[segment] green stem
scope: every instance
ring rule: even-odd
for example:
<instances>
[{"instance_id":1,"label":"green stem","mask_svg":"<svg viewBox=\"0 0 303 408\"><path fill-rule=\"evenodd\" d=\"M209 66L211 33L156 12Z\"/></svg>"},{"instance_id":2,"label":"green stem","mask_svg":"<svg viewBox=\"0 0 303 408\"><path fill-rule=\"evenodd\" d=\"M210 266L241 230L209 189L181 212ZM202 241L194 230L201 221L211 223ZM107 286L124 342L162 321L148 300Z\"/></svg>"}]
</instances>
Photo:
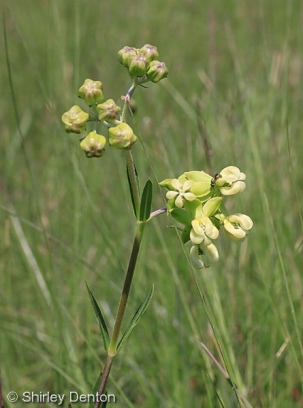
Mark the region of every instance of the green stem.
<instances>
[{"instance_id":1,"label":"green stem","mask_svg":"<svg viewBox=\"0 0 303 408\"><path fill-rule=\"evenodd\" d=\"M143 230L144 232L145 223L138 222L137 229L133 244L132 250L126 275L121 295L116 317L114 325L112 337L109 345L107 358L102 375L100 381L98 389L98 395L104 394L105 389L106 385L110 372L114 357L116 357L118 340L121 327L126 308L131 286L136 264L139 251L142 240ZM101 401L96 401L93 408L100 408Z\"/></svg>"},{"instance_id":2,"label":"green stem","mask_svg":"<svg viewBox=\"0 0 303 408\"><path fill-rule=\"evenodd\" d=\"M137 229L130 258L125 280L122 292L118 309L111 340L108 350L108 355L115 355L118 341L118 338L126 307L134 273L143 233L145 225L145 223L137 223Z\"/></svg>"}]
</instances>

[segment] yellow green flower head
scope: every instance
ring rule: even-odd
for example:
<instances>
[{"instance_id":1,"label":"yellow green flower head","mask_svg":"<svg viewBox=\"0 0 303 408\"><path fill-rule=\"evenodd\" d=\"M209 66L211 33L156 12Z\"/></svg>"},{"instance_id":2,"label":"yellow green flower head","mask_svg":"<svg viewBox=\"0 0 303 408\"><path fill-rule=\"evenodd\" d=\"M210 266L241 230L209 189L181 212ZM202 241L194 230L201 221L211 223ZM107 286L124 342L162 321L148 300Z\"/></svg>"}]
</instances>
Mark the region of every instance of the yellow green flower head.
<instances>
[{"instance_id":1,"label":"yellow green flower head","mask_svg":"<svg viewBox=\"0 0 303 408\"><path fill-rule=\"evenodd\" d=\"M86 124L89 118L89 114L83 111L78 105L74 105L69 111L64 113L62 116L62 122L64 123L66 132L71 133L77 133L79 134L85 131L86 127Z\"/></svg>"},{"instance_id":2,"label":"yellow green flower head","mask_svg":"<svg viewBox=\"0 0 303 408\"><path fill-rule=\"evenodd\" d=\"M104 149L106 142L106 138L102 135L97 134L96 132L92 131L81 141L80 146L81 148L85 153L88 158L97 157L101 157L104 151Z\"/></svg>"},{"instance_id":3,"label":"yellow green flower head","mask_svg":"<svg viewBox=\"0 0 303 408\"><path fill-rule=\"evenodd\" d=\"M137 138L133 132L132 128L127 124L126 123L122 123L118 125L109 129L109 144L114 147L120 149L130 149L132 145L136 142Z\"/></svg>"},{"instance_id":4,"label":"yellow green flower head","mask_svg":"<svg viewBox=\"0 0 303 408\"><path fill-rule=\"evenodd\" d=\"M121 110L121 108L115 104L114 100L110 99L108 99L108 100L101 104L97 104L98 117L99 121L103 121L104 120L110 122L114 122L116 118L116 117Z\"/></svg>"},{"instance_id":5,"label":"yellow green flower head","mask_svg":"<svg viewBox=\"0 0 303 408\"><path fill-rule=\"evenodd\" d=\"M158 52L157 47L154 46L149 44L145 44L144 46L139 49L138 53L144 56L148 62L150 62L158 58L159 57L159 53Z\"/></svg>"},{"instance_id":6,"label":"yellow green flower head","mask_svg":"<svg viewBox=\"0 0 303 408\"><path fill-rule=\"evenodd\" d=\"M245 179L246 179L246 175L240 171L238 167L232 166L228 166L221 171L219 175L221 175L215 181L216 186L218 187L222 195L233 195L239 192L243 192L246 188Z\"/></svg>"},{"instance_id":7,"label":"yellow green flower head","mask_svg":"<svg viewBox=\"0 0 303 408\"><path fill-rule=\"evenodd\" d=\"M86 102L88 106L90 106L103 100L102 86L102 82L100 81L94 81L90 79L86 79L83 85L79 88L78 95L81 98Z\"/></svg>"},{"instance_id":8,"label":"yellow green flower head","mask_svg":"<svg viewBox=\"0 0 303 408\"><path fill-rule=\"evenodd\" d=\"M244 214L238 214L240 213L231 215L225 217L223 222L224 228L229 237L237 241L243 241L246 237L247 233L253 226L253 222L250 217Z\"/></svg>"},{"instance_id":9,"label":"yellow green flower head","mask_svg":"<svg viewBox=\"0 0 303 408\"><path fill-rule=\"evenodd\" d=\"M217 249L215 245L211 243L212 244L206 245L203 244L199 245L193 245L190 250L190 255L191 261L193 265L196 269L207 268L209 268L212 264L217 262L219 258L219 254Z\"/></svg>"},{"instance_id":10,"label":"yellow green flower head","mask_svg":"<svg viewBox=\"0 0 303 408\"><path fill-rule=\"evenodd\" d=\"M156 83L165 78L168 76L168 70L164 62L162 62L154 60L155 61L151 61L148 69L146 74L148 79L153 82Z\"/></svg>"},{"instance_id":11,"label":"yellow green flower head","mask_svg":"<svg viewBox=\"0 0 303 408\"><path fill-rule=\"evenodd\" d=\"M143 77L146 73L149 64L147 60L143 55L139 54L137 54L130 60L128 70L130 75L136 77Z\"/></svg>"},{"instance_id":12,"label":"yellow green flower head","mask_svg":"<svg viewBox=\"0 0 303 408\"><path fill-rule=\"evenodd\" d=\"M219 234L219 232L212 222L209 217L205 216L193 220L191 224L192 225L192 229L190 233L190 238L193 243L197 245L204 243L205 245L209 245L211 244L211 240L214 239L218 238Z\"/></svg>"},{"instance_id":13,"label":"yellow green flower head","mask_svg":"<svg viewBox=\"0 0 303 408\"><path fill-rule=\"evenodd\" d=\"M133 57L137 55L139 50L138 49L133 47L126 46L119 50L118 53L118 59L121 64L126 67L129 67L129 65Z\"/></svg>"},{"instance_id":14,"label":"yellow green flower head","mask_svg":"<svg viewBox=\"0 0 303 408\"><path fill-rule=\"evenodd\" d=\"M178 179L172 179L171 178L170 183L172 190L168 191L166 194L166 198L169 200L174 200L174 203L177 208L181 208L184 206L184 202L187 201L193 201L197 198L194 194L189 191L193 183L192 181L188 180L182 183L180 180L180 178Z\"/></svg>"}]
</instances>

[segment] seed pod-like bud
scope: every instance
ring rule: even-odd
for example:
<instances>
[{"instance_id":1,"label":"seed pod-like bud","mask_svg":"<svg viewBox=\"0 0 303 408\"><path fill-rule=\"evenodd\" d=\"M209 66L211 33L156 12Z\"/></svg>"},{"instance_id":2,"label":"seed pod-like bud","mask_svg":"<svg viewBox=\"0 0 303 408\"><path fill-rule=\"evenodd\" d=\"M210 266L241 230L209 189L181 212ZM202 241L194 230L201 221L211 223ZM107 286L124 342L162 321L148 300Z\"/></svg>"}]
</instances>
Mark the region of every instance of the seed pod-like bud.
<instances>
[{"instance_id":1,"label":"seed pod-like bud","mask_svg":"<svg viewBox=\"0 0 303 408\"><path fill-rule=\"evenodd\" d=\"M74 105L69 111L64 113L62 116L62 122L64 123L66 132L71 133L77 133L79 134L85 131L86 127L87 120L89 119L89 114L83 111L78 105Z\"/></svg>"},{"instance_id":2,"label":"seed pod-like bud","mask_svg":"<svg viewBox=\"0 0 303 408\"><path fill-rule=\"evenodd\" d=\"M83 85L79 88L78 95L81 98L86 102L88 106L90 106L103 100L102 86L102 82L100 81L94 81L90 79L86 79Z\"/></svg>"},{"instance_id":3,"label":"seed pod-like bud","mask_svg":"<svg viewBox=\"0 0 303 408\"><path fill-rule=\"evenodd\" d=\"M99 121L103 121L104 120L110 122L114 122L118 113L121 111L121 108L115 104L114 100L110 99L108 99L108 100L101 104L97 104L98 117Z\"/></svg>"},{"instance_id":4,"label":"seed pod-like bud","mask_svg":"<svg viewBox=\"0 0 303 408\"><path fill-rule=\"evenodd\" d=\"M133 47L126 46L119 50L118 53L118 61L124 66L128 68L132 58L137 55L138 51L139 50Z\"/></svg>"},{"instance_id":5,"label":"seed pod-like bud","mask_svg":"<svg viewBox=\"0 0 303 408\"><path fill-rule=\"evenodd\" d=\"M102 135L97 134L96 132L92 131L81 141L80 146L81 148L85 153L88 158L97 157L101 157L104 151L104 149L106 142L106 138Z\"/></svg>"},{"instance_id":6,"label":"seed pod-like bud","mask_svg":"<svg viewBox=\"0 0 303 408\"><path fill-rule=\"evenodd\" d=\"M139 77L143 77L146 73L149 64L145 57L142 55L138 54L132 58L128 69L131 76Z\"/></svg>"},{"instance_id":7,"label":"seed pod-like bud","mask_svg":"<svg viewBox=\"0 0 303 408\"><path fill-rule=\"evenodd\" d=\"M145 44L139 51L139 54L143 55L146 59L149 63L150 62L158 58L159 58L159 54L157 49L158 48L154 46L149 44Z\"/></svg>"},{"instance_id":8,"label":"seed pod-like bud","mask_svg":"<svg viewBox=\"0 0 303 408\"><path fill-rule=\"evenodd\" d=\"M164 62L162 62L155 60L150 63L149 68L147 72L147 76L149 80L155 83L159 82L161 79L166 78L168 74L168 70Z\"/></svg>"},{"instance_id":9,"label":"seed pod-like bud","mask_svg":"<svg viewBox=\"0 0 303 408\"><path fill-rule=\"evenodd\" d=\"M134 134L132 129L129 125L125 123L122 123L118 125L109 129L109 144L114 147L120 149L130 149L132 145L136 142L137 138Z\"/></svg>"}]
</instances>

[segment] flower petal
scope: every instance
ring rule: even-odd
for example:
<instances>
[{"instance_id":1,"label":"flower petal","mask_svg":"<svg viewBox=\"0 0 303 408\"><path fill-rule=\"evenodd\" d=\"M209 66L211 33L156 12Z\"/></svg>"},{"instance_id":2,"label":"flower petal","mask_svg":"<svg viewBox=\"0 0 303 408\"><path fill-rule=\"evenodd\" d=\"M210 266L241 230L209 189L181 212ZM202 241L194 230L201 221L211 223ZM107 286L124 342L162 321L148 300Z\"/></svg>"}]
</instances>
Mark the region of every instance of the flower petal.
<instances>
[{"instance_id":1,"label":"flower petal","mask_svg":"<svg viewBox=\"0 0 303 408\"><path fill-rule=\"evenodd\" d=\"M200 254L200 250L198 245L193 245L190 250L190 255L191 261L193 265L196 269L201 269L204 267L204 263L202 258L202 254Z\"/></svg>"},{"instance_id":2,"label":"flower petal","mask_svg":"<svg viewBox=\"0 0 303 408\"><path fill-rule=\"evenodd\" d=\"M241 181L235 181L237 182L233 182L231 186L228 186L220 187L220 191L222 194L227 196L236 194L240 192L242 192L246 189L246 185L245 182Z\"/></svg>"},{"instance_id":3,"label":"flower petal","mask_svg":"<svg viewBox=\"0 0 303 408\"><path fill-rule=\"evenodd\" d=\"M174 191L168 191L166 194L166 198L169 199L175 198L178 194L178 192Z\"/></svg>"}]
</instances>

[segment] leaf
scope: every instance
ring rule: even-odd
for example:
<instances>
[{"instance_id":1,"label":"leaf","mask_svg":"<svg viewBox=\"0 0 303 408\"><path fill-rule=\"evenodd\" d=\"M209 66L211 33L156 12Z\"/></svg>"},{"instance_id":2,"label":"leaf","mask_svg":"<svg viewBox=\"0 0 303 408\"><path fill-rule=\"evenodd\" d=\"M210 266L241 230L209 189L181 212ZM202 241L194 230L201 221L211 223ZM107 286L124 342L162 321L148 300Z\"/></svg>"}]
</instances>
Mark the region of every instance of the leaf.
<instances>
[{"instance_id":1,"label":"leaf","mask_svg":"<svg viewBox=\"0 0 303 408\"><path fill-rule=\"evenodd\" d=\"M87 284L86 284L90 299L96 316L100 329L103 341L105 351L107 351L109 344L109 335L107 327L101 311L94 297Z\"/></svg>"},{"instance_id":2,"label":"leaf","mask_svg":"<svg viewBox=\"0 0 303 408\"><path fill-rule=\"evenodd\" d=\"M129 172L129 169L127 165L127 176L129 187L131 198L134 214L137 219L136 201L135 198L133 194L133 188ZM139 190L139 184L138 175L134 162L132 162L132 164L135 176L135 182L137 186L138 192Z\"/></svg>"},{"instance_id":3,"label":"leaf","mask_svg":"<svg viewBox=\"0 0 303 408\"><path fill-rule=\"evenodd\" d=\"M176 208L174 208L171 212L172 217L178 221L180 223L184 225L191 225L192 218L190 214L184 209Z\"/></svg>"},{"instance_id":4,"label":"leaf","mask_svg":"<svg viewBox=\"0 0 303 408\"><path fill-rule=\"evenodd\" d=\"M117 351L119 351L126 341L132 332L147 308L150 302L154 290L154 286L152 286L152 287L148 293L143 300L133 317L129 324L129 325L118 344L117 349Z\"/></svg>"},{"instance_id":5,"label":"leaf","mask_svg":"<svg viewBox=\"0 0 303 408\"><path fill-rule=\"evenodd\" d=\"M144 188L141 199L139 215L139 221L146 221L150 217L152 198L153 190L151 181L147 179L147 181Z\"/></svg>"}]
</instances>

